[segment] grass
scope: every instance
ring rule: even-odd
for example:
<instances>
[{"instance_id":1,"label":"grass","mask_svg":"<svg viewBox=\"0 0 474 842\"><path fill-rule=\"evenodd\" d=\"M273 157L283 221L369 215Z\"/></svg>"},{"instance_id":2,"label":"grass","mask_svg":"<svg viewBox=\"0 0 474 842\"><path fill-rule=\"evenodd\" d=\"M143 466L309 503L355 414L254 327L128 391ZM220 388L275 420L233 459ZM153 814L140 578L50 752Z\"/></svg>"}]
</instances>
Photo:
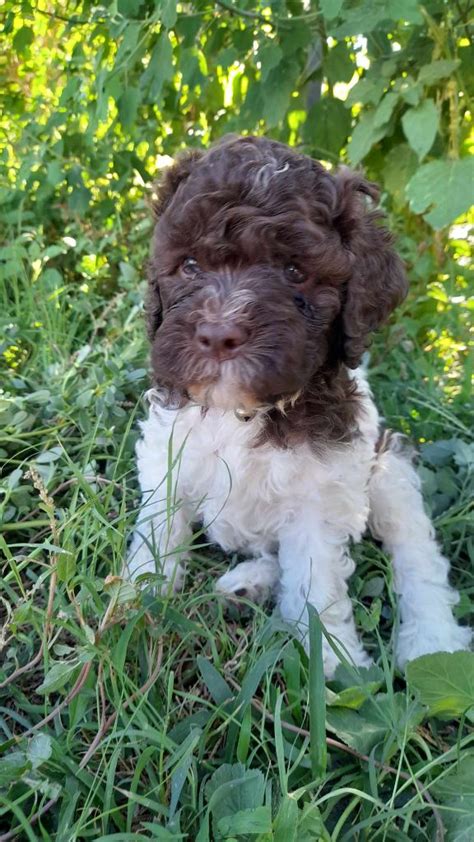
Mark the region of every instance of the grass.
<instances>
[{"instance_id":1,"label":"grass","mask_svg":"<svg viewBox=\"0 0 474 842\"><path fill-rule=\"evenodd\" d=\"M436 661L431 691L439 689L441 714L432 715L417 672L408 686L392 662L392 636L398 618L389 562L378 547L368 541L353 549L359 564L351 585L358 624L378 666L360 672L347 665L323 691L320 664L321 628L316 614L311 618L312 663L276 616L259 608L227 613L213 593L213 581L228 561L213 548L195 548L185 591L172 599L141 593L119 577L138 502L133 453L147 380L147 351L141 317L142 288L136 267L145 247L138 243L136 265L121 261L118 280L111 290L102 274L86 278L74 267L60 274L53 261L70 259L70 254L44 262L33 283L29 268L11 270L2 288L4 392L0 396L2 479L0 551L3 555L0 603L3 625L0 637L0 839L73 841L86 840L253 840L281 842L323 840L468 840L474 807L471 699L474 695L472 656L453 672L459 702L442 687L443 659ZM387 420L420 442L427 503L435 516L442 545L453 561L453 578L462 595L457 614L467 620L472 609L474 548L469 509L474 459L463 355L466 315L454 274L443 281L447 304L439 301L438 279L427 290L415 281L415 289L399 320L378 339L372 355L372 383ZM15 241L21 266L30 266L34 246L43 260L48 245L19 237Z\"/></svg>"}]
</instances>

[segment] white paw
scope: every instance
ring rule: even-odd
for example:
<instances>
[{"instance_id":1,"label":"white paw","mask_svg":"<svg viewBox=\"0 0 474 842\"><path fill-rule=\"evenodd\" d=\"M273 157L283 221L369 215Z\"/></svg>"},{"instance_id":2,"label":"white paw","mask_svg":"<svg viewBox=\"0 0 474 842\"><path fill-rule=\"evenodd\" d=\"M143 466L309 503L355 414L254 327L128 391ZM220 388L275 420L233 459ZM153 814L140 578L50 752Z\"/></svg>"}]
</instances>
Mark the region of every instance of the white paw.
<instances>
[{"instance_id":1,"label":"white paw","mask_svg":"<svg viewBox=\"0 0 474 842\"><path fill-rule=\"evenodd\" d=\"M214 585L217 592L229 598L242 597L256 603L262 603L270 598L279 580L279 569L276 560L269 558L263 558L255 560L242 562L219 578Z\"/></svg>"},{"instance_id":2,"label":"white paw","mask_svg":"<svg viewBox=\"0 0 474 842\"><path fill-rule=\"evenodd\" d=\"M469 650L472 640L473 633L470 628L459 626L453 619L448 622L420 622L409 624L401 624L396 647L396 660L399 668L403 668L407 662L423 655L438 652L452 652L460 650Z\"/></svg>"}]
</instances>

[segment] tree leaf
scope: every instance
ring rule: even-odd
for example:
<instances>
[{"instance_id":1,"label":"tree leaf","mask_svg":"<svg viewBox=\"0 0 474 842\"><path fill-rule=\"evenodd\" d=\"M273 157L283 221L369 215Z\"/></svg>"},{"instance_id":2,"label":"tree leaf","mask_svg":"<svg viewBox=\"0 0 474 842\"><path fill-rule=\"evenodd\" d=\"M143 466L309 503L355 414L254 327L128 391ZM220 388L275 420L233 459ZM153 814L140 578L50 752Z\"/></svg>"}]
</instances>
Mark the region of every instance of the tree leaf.
<instances>
[{"instance_id":1,"label":"tree leaf","mask_svg":"<svg viewBox=\"0 0 474 842\"><path fill-rule=\"evenodd\" d=\"M438 129L439 115L437 107L432 99L426 99L418 107L409 109L402 117L402 124L405 135L411 147L417 153L419 160L423 159L432 146Z\"/></svg>"},{"instance_id":2,"label":"tree leaf","mask_svg":"<svg viewBox=\"0 0 474 842\"><path fill-rule=\"evenodd\" d=\"M439 229L451 223L471 206L472 198L471 192L468 188L474 181L474 161L471 157L459 160L436 160L423 165L410 180L406 188L406 193L412 212L425 214L425 218L434 229Z\"/></svg>"},{"instance_id":3,"label":"tree leaf","mask_svg":"<svg viewBox=\"0 0 474 842\"><path fill-rule=\"evenodd\" d=\"M414 151L410 148L408 144L405 143L392 147L385 159L384 174L384 186L395 199L400 206L406 202L405 188L408 182L418 168L418 160Z\"/></svg>"},{"instance_id":4,"label":"tree leaf","mask_svg":"<svg viewBox=\"0 0 474 842\"><path fill-rule=\"evenodd\" d=\"M175 26L177 18L177 0L162 0L161 4L160 15L161 21L167 30Z\"/></svg>"},{"instance_id":5,"label":"tree leaf","mask_svg":"<svg viewBox=\"0 0 474 842\"><path fill-rule=\"evenodd\" d=\"M303 130L304 140L308 143L318 156L324 157L324 153L328 152L334 156L338 156L341 148L346 142L351 129L351 116L340 100L326 95L310 109Z\"/></svg>"},{"instance_id":6,"label":"tree leaf","mask_svg":"<svg viewBox=\"0 0 474 842\"><path fill-rule=\"evenodd\" d=\"M149 86L149 99L154 100L159 99L164 82L172 79L174 71L173 64L173 53L172 46L167 33L163 32L159 37L152 52L148 66L141 79L141 83Z\"/></svg>"},{"instance_id":7,"label":"tree leaf","mask_svg":"<svg viewBox=\"0 0 474 842\"><path fill-rule=\"evenodd\" d=\"M355 70L355 66L350 54L350 50L344 41L340 41L336 46L329 50L328 54L324 63L324 71L330 84L333 85L338 82L349 82L354 74Z\"/></svg>"},{"instance_id":8,"label":"tree leaf","mask_svg":"<svg viewBox=\"0 0 474 842\"><path fill-rule=\"evenodd\" d=\"M363 77L350 91L346 101L346 108L360 103L377 105L383 95L386 85L386 80L378 75L371 74Z\"/></svg>"},{"instance_id":9,"label":"tree leaf","mask_svg":"<svg viewBox=\"0 0 474 842\"><path fill-rule=\"evenodd\" d=\"M399 99L398 93L388 92L383 97L375 112L374 121L374 128L378 128L384 126L390 119Z\"/></svg>"},{"instance_id":10,"label":"tree leaf","mask_svg":"<svg viewBox=\"0 0 474 842\"><path fill-rule=\"evenodd\" d=\"M417 691L421 702L428 707L430 715L451 718L460 716L470 710L470 717L474 722L474 653L470 652L461 651L452 653L442 652L422 656L408 663L406 669L407 682L411 690Z\"/></svg>"},{"instance_id":11,"label":"tree leaf","mask_svg":"<svg viewBox=\"0 0 474 842\"><path fill-rule=\"evenodd\" d=\"M138 107L141 101L141 92L136 88L127 88L120 96L117 103L120 121L124 129L130 129L136 121L136 118Z\"/></svg>"},{"instance_id":12,"label":"tree leaf","mask_svg":"<svg viewBox=\"0 0 474 842\"><path fill-rule=\"evenodd\" d=\"M454 60L439 60L423 66L420 71L418 77L418 82L428 85L431 85L444 78L449 77L460 64L460 59Z\"/></svg>"},{"instance_id":13,"label":"tree leaf","mask_svg":"<svg viewBox=\"0 0 474 842\"><path fill-rule=\"evenodd\" d=\"M259 50L257 57L261 67L261 77L262 83L266 81L270 72L279 65L283 57L283 53L278 44L274 41L267 42Z\"/></svg>"},{"instance_id":14,"label":"tree leaf","mask_svg":"<svg viewBox=\"0 0 474 842\"><path fill-rule=\"evenodd\" d=\"M284 60L276 67L269 72L266 82L263 86L264 94L263 113L262 115L268 126L273 127L282 121L289 107L291 95L295 85L299 67L296 62Z\"/></svg>"},{"instance_id":15,"label":"tree leaf","mask_svg":"<svg viewBox=\"0 0 474 842\"><path fill-rule=\"evenodd\" d=\"M343 4L343 0L320 0L320 6L323 17L327 20L332 20L337 17L341 9Z\"/></svg>"},{"instance_id":16,"label":"tree leaf","mask_svg":"<svg viewBox=\"0 0 474 842\"><path fill-rule=\"evenodd\" d=\"M117 10L119 14L128 19L133 19L138 18L141 7L143 4L144 0L117 0Z\"/></svg>"},{"instance_id":17,"label":"tree leaf","mask_svg":"<svg viewBox=\"0 0 474 842\"><path fill-rule=\"evenodd\" d=\"M385 133L385 128L380 126L375 126L376 112L371 111L365 113L356 126L353 131L351 139L348 144L347 151L350 162L355 165L361 162L371 149L373 145L381 139Z\"/></svg>"},{"instance_id":18,"label":"tree leaf","mask_svg":"<svg viewBox=\"0 0 474 842\"><path fill-rule=\"evenodd\" d=\"M32 28L26 26L22 26L21 28L17 30L13 39L13 48L19 55L23 55L27 50L29 46L33 43L34 39L34 34Z\"/></svg>"}]
</instances>

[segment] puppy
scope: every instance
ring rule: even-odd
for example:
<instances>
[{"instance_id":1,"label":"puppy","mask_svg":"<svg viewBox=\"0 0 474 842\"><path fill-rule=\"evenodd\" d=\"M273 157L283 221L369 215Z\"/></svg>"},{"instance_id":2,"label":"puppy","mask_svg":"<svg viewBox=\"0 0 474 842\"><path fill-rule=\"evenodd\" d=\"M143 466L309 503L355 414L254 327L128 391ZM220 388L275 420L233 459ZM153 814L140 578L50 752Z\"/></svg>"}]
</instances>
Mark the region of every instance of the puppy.
<instances>
[{"instance_id":1,"label":"puppy","mask_svg":"<svg viewBox=\"0 0 474 842\"><path fill-rule=\"evenodd\" d=\"M422 503L419 480L400 436L381 434L378 414L360 362L372 334L402 300L408 288L403 266L392 247L392 239L369 202L377 199L376 187L347 169L331 175L317 162L277 142L261 137L230 137L204 153L191 151L167 171L158 190L147 308L154 386L149 393L150 411L137 446L138 470L144 500L127 559L129 576L160 572L167 588L181 589L194 521L201 521L210 539L226 551L241 551L250 557L217 580L216 591L261 602L274 593L282 615L305 643L308 629L307 604L314 605L339 648L358 666L370 662L357 634L347 584L354 567L349 542L360 540L367 526L392 557L401 618L395 653L400 667L421 653L467 648L472 633L457 624L451 611L459 596L448 584L449 563L440 553ZM339 658L325 640L324 653L326 676L332 676Z\"/></svg>"}]
</instances>

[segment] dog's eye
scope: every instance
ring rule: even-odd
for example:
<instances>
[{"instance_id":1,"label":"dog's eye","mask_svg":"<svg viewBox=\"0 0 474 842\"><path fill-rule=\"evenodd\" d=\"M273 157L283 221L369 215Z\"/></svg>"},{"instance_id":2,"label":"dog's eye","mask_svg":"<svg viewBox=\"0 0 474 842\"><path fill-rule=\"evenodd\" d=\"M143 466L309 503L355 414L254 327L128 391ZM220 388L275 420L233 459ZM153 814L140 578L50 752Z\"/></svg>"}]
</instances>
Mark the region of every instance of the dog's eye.
<instances>
[{"instance_id":1,"label":"dog's eye","mask_svg":"<svg viewBox=\"0 0 474 842\"><path fill-rule=\"evenodd\" d=\"M191 277L195 275L200 269L198 263L195 259L191 257L187 257L183 262L181 267L184 274Z\"/></svg>"},{"instance_id":2,"label":"dog's eye","mask_svg":"<svg viewBox=\"0 0 474 842\"><path fill-rule=\"evenodd\" d=\"M287 280L294 284L300 284L304 282L305 278L302 272L293 264L288 264L285 268L284 272Z\"/></svg>"}]
</instances>

